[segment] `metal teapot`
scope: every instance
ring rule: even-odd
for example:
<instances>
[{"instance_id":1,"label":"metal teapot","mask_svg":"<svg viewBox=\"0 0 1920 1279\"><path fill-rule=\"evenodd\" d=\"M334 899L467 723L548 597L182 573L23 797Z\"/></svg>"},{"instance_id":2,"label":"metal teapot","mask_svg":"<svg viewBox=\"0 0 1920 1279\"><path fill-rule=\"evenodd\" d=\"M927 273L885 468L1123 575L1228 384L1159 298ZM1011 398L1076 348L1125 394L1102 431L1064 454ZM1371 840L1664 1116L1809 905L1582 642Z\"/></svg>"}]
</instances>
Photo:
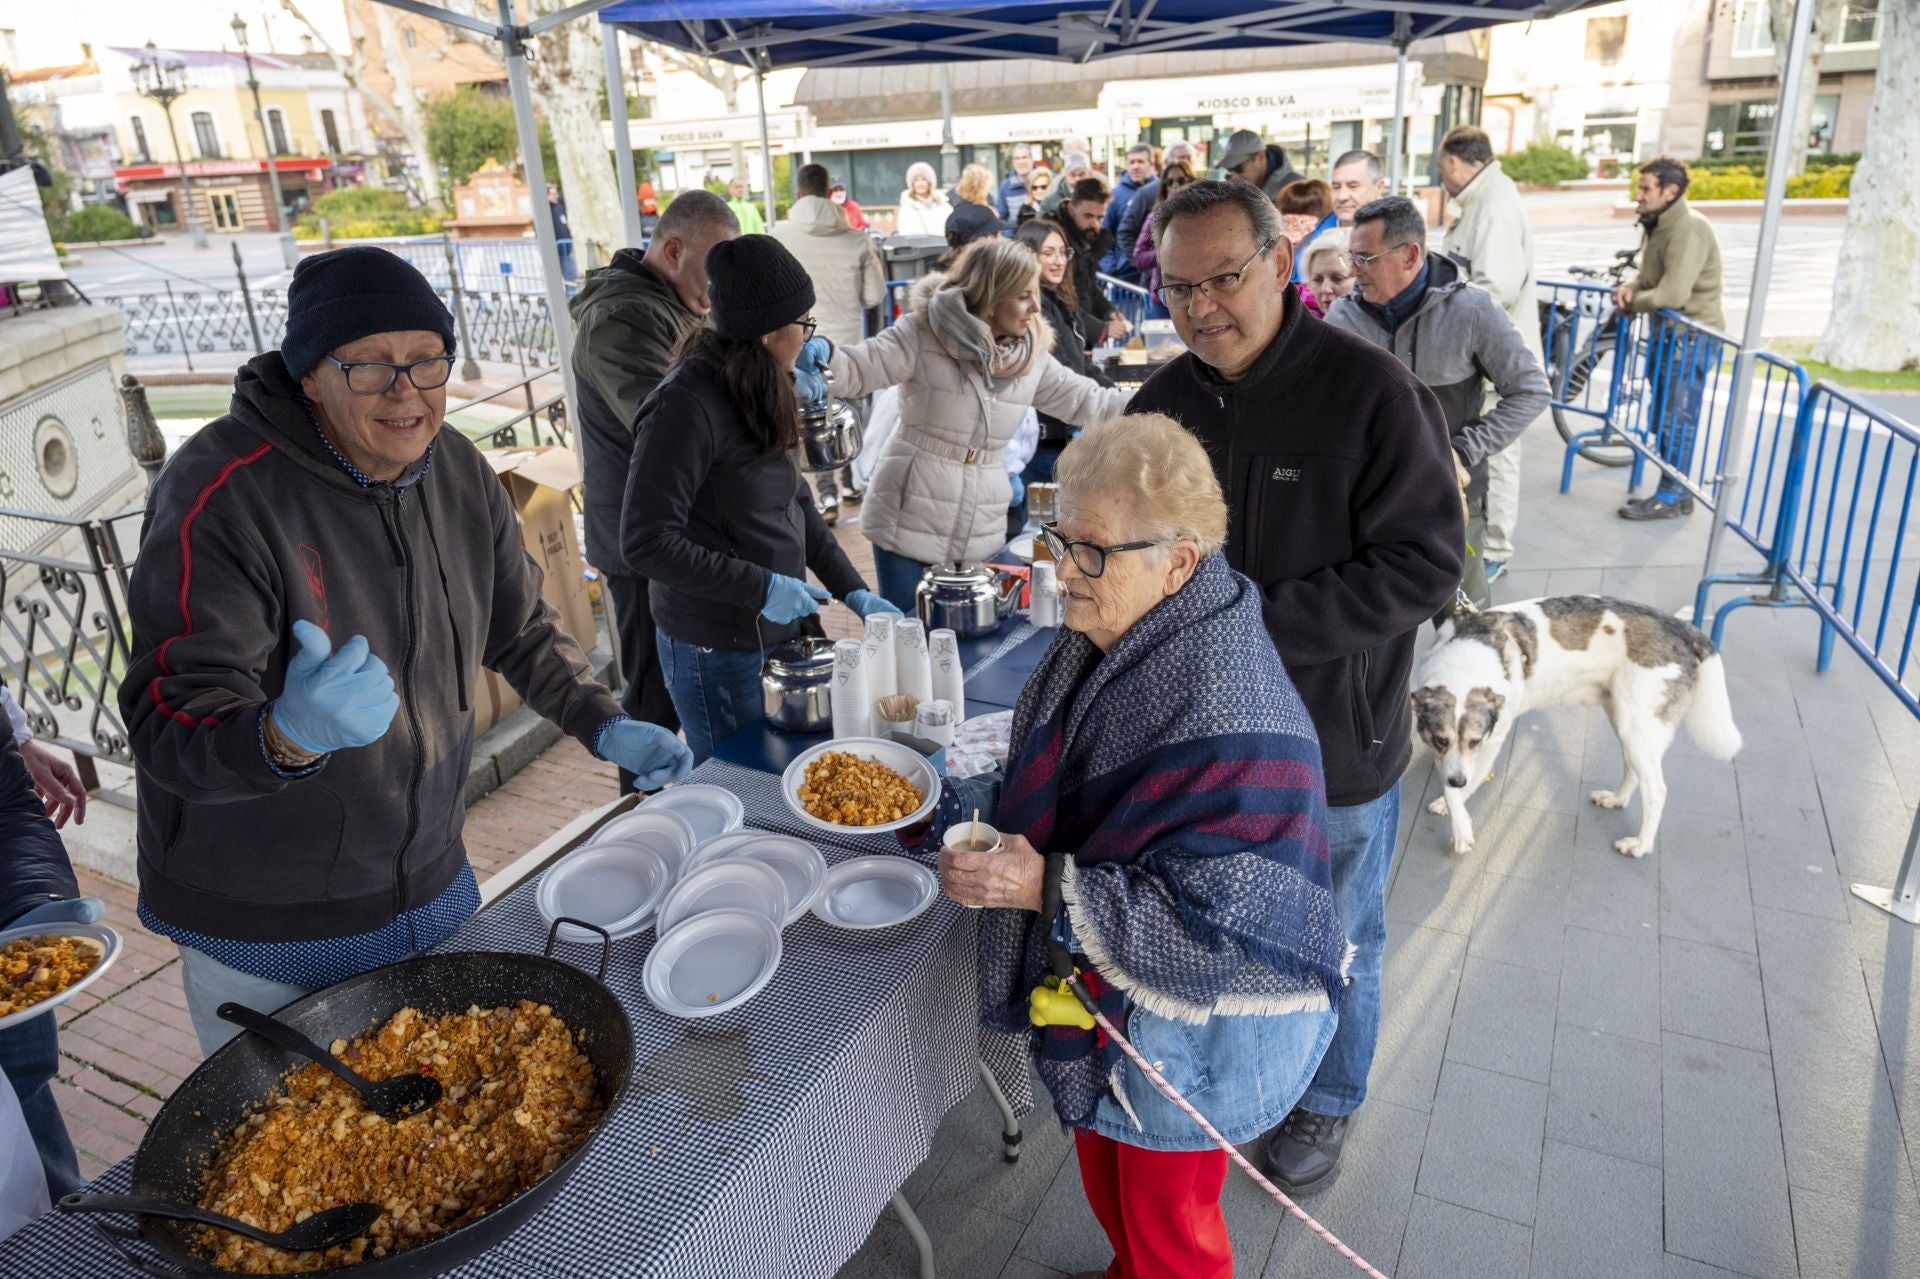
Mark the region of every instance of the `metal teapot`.
<instances>
[{"instance_id":1,"label":"metal teapot","mask_svg":"<svg viewBox=\"0 0 1920 1279\"><path fill-rule=\"evenodd\" d=\"M832 723L831 700L834 665L833 641L800 635L774 647L764 663L762 680L765 715L775 729L795 733L817 733L829 731Z\"/></svg>"},{"instance_id":2,"label":"metal teapot","mask_svg":"<svg viewBox=\"0 0 1920 1279\"><path fill-rule=\"evenodd\" d=\"M917 614L929 630L946 628L963 639L989 634L1013 612L1021 591L1022 579L1003 570L990 570L980 563L953 563L932 565L924 572L916 591Z\"/></svg>"},{"instance_id":3,"label":"metal teapot","mask_svg":"<svg viewBox=\"0 0 1920 1279\"><path fill-rule=\"evenodd\" d=\"M864 433L859 413L848 401L830 396L820 401L799 406L798 433L802 456L801 470L809 475L836 472L852 463L862 449ZM830 387L832 380L831 372L822 372Z\"/></svg>"}]
</instances>

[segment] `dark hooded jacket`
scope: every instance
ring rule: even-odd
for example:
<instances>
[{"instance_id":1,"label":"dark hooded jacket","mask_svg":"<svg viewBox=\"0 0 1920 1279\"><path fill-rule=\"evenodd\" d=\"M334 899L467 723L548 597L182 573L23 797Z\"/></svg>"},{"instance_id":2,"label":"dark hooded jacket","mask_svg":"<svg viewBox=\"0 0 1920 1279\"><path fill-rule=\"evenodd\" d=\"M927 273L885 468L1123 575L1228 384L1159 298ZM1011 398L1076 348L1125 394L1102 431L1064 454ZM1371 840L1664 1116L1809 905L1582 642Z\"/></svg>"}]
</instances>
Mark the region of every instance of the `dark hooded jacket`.
<instances>
[{"instance_id":1,"label":"dark hooded jacket","mask_svg":"<svg viewBox=\"0 0 1920 1279\"><path fill-rule=\"evenodd\" d=\"M605 572L623 576L640 576L623 561L620 518L640 407L667 373L675 349L687 332L705 322L683 303L674 287L645 267L643 250L620 249L609 266L591 271L568 308L574 325L573 362L579 397L579 434L584 476L585 550L588 562Z\"/></svg>"},{"instance_id":2,"label":"dark hooded jacket","mask_svg":"<svg viewBox=\"0 0 1920 1279\"><path fill-rule=\"evenodd\" d=\"M589 747L601 723L622 713L541 595L543 575L524 549L512 504L479 449L451 428L439 432L424 475L411 485L359 484L328 452L277 350L254 358L239 371L230 413L204 427L173 456L152 490L128 598L133 654L118 699L137 766L141 896L162 920L193 931L241 941L309 941L371 931L440 895L464 861L463 802L474 736L472 712L483 666L496 670L530 705ZM365 747L337 751L298 776L276 769L263 751L263 716L282 689L299 618L323 627L337 646L360 633L391 671L403 704L383 736Z\"/></svg>"}]
</instances>

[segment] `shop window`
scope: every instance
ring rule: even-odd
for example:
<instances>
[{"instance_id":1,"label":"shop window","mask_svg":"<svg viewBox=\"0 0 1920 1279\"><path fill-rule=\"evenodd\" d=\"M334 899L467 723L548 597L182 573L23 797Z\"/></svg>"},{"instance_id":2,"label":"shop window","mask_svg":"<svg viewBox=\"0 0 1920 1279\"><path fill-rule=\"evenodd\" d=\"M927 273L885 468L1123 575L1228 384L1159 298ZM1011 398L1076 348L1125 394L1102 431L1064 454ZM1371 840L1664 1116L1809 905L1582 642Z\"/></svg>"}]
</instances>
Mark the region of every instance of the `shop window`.
<instances>
[{"instance_id":1,"label":"shop window","mask_svg":"<svg viewBox=\"0 0 1920 1279\"><path fill-rule=\"evenodd\" d=\"M1623 58L1629 17L1622 15L1587 19L1585 31L1585 58L1588 62L1606 66L1617 65Z\"/></svg>"},{"instance_id":2,"label":"shop window","mask_svg":"<svg viewBox=\"0 0 1920 1279\"><path fill-rule=\"evenodd\" d=\"M278 108L268 108L266 114L271 151L274 156L285 156L293 153L290 145L283 112Z\"/></svg>"},{"instance_id":3,"label":"shop window","mask_svg":"<svg viewBox=\"0 0 1920 1279\"><path fill-rule=\"evenodd\" d=\"M1751 156L1762 159L1768 151L1777 105L1773 98L1720 103L1710 105L1703 154L1709 157L1728 156ZM1829 152L1832 146L1833 124L1839 113L1840 97L1837 93L1815 97L1809 141L1809 151Z\"/></svg>"},{"instance_id":4,"label":"shop window","mask_svg":"<svg viewBox=\"0 0 1920 1279\"><path fill-rule=\"evenodd\" d=\"M1882 0L1850 0L1843 14L1839 32L1834 42L1835 47L1846 46L1871 46L1879 43Z\"/></svg>"},{"instance_id":5,"label":"shop window","mask_svg":"<svg viewBox=\"0 0 1920 1279\"><path fill-rule=\"evenodd\" d=\"M202 159L220 159L221 153L213 117L209 111L194 111L191 116L191 121L198 157Z\"/></svg>"},{"instance_id":6,"label":"shop window","mask_svg":"<svg viewBox=\"0 0 1920 1279\"><path fill-rule=\"evenodd\" d=\"M233 193L225 191L209 192L208 200L213 226L216 231L239 231L243 226L240 215L237 198Z\"/></svg>"},{"instance_id":7,"label":"shop window","mask_svg":"<svg viewBox=\"0 0 1920 1279\"><path fill-rule=\"evenodd\" d=\"M135 161L142 163L151 163L151 153L142 118L135 115L130 121Z\"/></svg>"},{"instance_id":8,"label":"shop window","mask_svg":"<svg viewBox=\"0 0 1920 1279\"><path fill-rule=\"evenodd\" d=\"M1737 0L1733 49L1736 56L1771 55L1774 51L1769 0ZM1872 47L1879 42L1881 0L1847 0L1829 47Z\"/></svg>"},{"instance_id":9,"label":"shop window","mask_svg":"<svg viewBox=\"0 0 1920 1279\"><path fill-rule=\"evenodd\" d=\"M320 114L323 134L329 154L339 154L342 150L334 112L330 109L323 109Z\"/></svg>"}]
</instances>

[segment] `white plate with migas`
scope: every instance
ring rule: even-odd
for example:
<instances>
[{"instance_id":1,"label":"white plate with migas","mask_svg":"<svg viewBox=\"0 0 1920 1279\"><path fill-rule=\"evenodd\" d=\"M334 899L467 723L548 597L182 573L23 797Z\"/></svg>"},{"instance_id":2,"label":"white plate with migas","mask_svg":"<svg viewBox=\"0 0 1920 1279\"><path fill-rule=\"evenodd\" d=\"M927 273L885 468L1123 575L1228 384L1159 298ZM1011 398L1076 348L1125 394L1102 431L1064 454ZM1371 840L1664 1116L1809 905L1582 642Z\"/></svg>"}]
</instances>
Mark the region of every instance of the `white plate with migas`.
<instances>
[{"instance_id":1,"label":"white plate with migas","mask_svg":"<svg viewBox=\"0 0 1920 1279\"><path fill-rule=\"evenodd\" d=\"M712 862L724 859L741 859L759 862L774 870L784 881L789 906L782 924L790 924L811 909L823 885L827 871L826 862L819 849L809 842L790 836L760 831L741 830L706 841L687 859L686 870L689 874Z\"/></svg>"},{"instance_id":2,"label":"white plate with migas","mask_svg":"<svg viewBox=\"0 0 1920 1279\"><path fill-rule=\"evenodd\" d=\"M117 930L104 924L82 924L67 922L20 926L0 931L0 947L25 938L70 938L97 952L97 960L87 972L63 990L0 1018L1 1029L35 1018L67 1002L98 980L120 955L123 940Z\"/></svg>"},{"instance_id":3,"label":"white plate with migas","mask_svg":"<svg viewBox=\"0 0 1920 1279\"><path fill-rule=\"evenodd\" d=\"M819 743L801 752L785 769L781 778L781 792L789 808L805 823L819 829L843 834L876 835L897 830L921 821L932 813L939 799L941 778L927 758L912 747L882 738L848 738ZM798 792L806 782L808 766L825 753L840 752L880 763L908 780L921 793L921 804L898 820L866 826L848 825L826 821L808 812Z\"/></svg>"},{"instance_id":4,"label":"white plate with migas","mask_svg":"<svg viewBox=\"0 0 1920 1279\"><path fill-rule=\"evenodd\" d=\"M887 928L913 919L928 909L939 894L938 878L926 866L897 856L867 856L843 861L830 869L812 912L825 923L845 929L864 930Z\"/></svg>"},{"instance_id":5,"label":"white plate with migas","mask_svg":"<svg viewBox=\"0 0 1920 1279\"><path fill-rule=\"evenodd\" d=\"M701 783L682 783L664 789L643 802L635 812L672 812L682 817L692 828L696 843L737 830L744 824L744 807L741 800L731 792L719 786Z\"/></svg>"},{"instance_id":6,"label":"white plate with migas","mask_svg":"<svg viewBox=\"0 0 1920 1279\"><path fill-rule=\"evenodd\" d=\"M668 1016L703 1019L738 1007L764 988L776 971L783 953L779 926L760 912L740 910L714 910L693 917L660 938L647 957L643 969L643 988L653 1005Z\"/></svg>"}]
</instances>

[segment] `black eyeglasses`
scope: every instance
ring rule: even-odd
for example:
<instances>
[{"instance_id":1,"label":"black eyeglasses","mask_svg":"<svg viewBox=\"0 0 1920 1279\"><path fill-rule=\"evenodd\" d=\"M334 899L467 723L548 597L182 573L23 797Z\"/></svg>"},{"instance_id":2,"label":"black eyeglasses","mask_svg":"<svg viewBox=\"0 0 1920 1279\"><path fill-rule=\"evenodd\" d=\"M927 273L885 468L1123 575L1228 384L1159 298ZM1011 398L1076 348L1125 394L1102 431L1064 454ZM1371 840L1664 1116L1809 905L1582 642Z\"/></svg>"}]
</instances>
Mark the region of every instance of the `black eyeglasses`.
<instances>
[{"instance_id":1,"label":"black eyeglasses","mask_svg":"<svg viewBox=\"0 0 1920 1279\"><path fill-rule=\"evenodd\" d=\"M819 322L809 315L797 322L803 327L803 344L815 337Z\"/></svg>"},{"instance_id":2,"label":"black eyeglasses","mask_svg":"<svg viewBox=\"0 0 1920 1279\"><path fill-rule=\"evenodd\" d=\"M1196 291L1210 298L1232 295L1240 287L1245 272L1252 262L1266 253L1277 243L1277 238L1271 238L1262 244L1235 270L1217 275L1193 284L1162 284L1153 291L1158 302L1170 309L1186 308L1190 305Z\"/></svg>"},{"instance_id":3,"label":"black eyeglasses","mask_svg":"<svg viewBox=\"0 0 1920 1279\"><path fill-rule=\"evenodd\" d=\"M350 392L363 395L380 395L388 391L403 372L407 375L411 385L418 390L438 389L448 382L455 356L449 355L430 357L404 364L369 361L343 362L330 354L323 357L342 371Z\"/></svg>"},{"instance_id":4,"label":"black eyeglasses","mask_svg":"<svg viewBox=\"0 0 1920 1279\"><path fill-rule=\"evenodd\" d=\"M1069 558L1080 572L1089 578L1097 578L1103 575L1108 556L1122 552L1146 549L1161 544L1152 540L1131 542L1109 546L1102 546L1082 540L1069 538L1060 533L1056 524L1044 523L1040 526L1040 535L1056 561Z\"/></svg>"}]
</instances>

